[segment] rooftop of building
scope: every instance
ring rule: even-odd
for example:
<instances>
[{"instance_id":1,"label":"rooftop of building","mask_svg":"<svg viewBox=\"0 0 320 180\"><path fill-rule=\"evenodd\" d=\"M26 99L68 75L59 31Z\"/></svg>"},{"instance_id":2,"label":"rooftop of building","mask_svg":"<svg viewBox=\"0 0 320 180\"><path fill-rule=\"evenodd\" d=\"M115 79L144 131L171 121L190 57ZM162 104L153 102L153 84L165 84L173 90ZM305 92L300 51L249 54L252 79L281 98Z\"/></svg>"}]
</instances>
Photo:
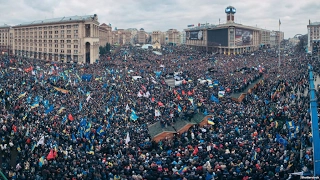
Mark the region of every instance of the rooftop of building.
<instances>
[{"instance_id":1,"label":"rooftop of building","mask_svg":"<svg viewBox=\"0 0 320 180\"><path fill-rule=\"evenodd\" d=\"M32 22L21 23L15 26L23 26L34 25L43 24L54 23L58 23L72 21L78 21L93 20L96 15L96 14L94 15L87 15L79 16L77 15L73 16L63 17L48 19L32 21Z\"/></svg>"},{"instance_id":2,"label":"rooftop of building","mask_svg":"<svg viewBox=\"0 0 320 180\"><path fill-rule=\"evenodd\" d=\"M2 25L1 24L0 28L9 28L12 27L6 24Z\"/></svg>"},{"instance_id":3,"label":"rooftop of building","mask_svg":"<svg viewBox=\"0 0 320 180\"><path fill-rule=\"evenodd\" d=\"M312 25L315 26L320 25L320 22L313 22L308 25Z\"/></svg>"},{"instance_id":4,"label":"rooftop of building","mask_svg":"<svg viewBox=\"0 0 320 180\"><path fill-rule=\"evenodd\" d=\"M241 28L245 28L255 30L261 30L261 28L250 26L245 25L233 22L234 23L227 23L216 25L210 24L212 25L207 25L195 27L189 28L184 30L189 31L198 30L213 29L217 29L226 28L231 26L232 28L232 26Z\"/></svg>"}]
</instances>

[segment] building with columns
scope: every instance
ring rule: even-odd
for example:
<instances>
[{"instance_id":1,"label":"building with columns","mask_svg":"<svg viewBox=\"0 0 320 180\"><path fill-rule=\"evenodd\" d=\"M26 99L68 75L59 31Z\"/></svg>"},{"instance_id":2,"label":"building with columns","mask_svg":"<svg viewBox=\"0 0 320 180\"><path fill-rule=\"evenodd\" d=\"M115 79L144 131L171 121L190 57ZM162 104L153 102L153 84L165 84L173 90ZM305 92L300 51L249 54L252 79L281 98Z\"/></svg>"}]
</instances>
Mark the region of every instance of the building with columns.
<instances>
[{"instance_id":1,"label":"building with columns","mask_svg":"<svg viewBox=\"0 0 320 180\"><path fill-rule=\"evenodd\" d=\"M50 19L34 21L26 23L22 23L14 26L7 27L0 27L1 39L5 40L7 36L7 42L3 41L4 49L8 49L9 52L14 55L44 60L70 62L87 63L94 63L99 57L99 40L100 38L98 17L95 13L94 15L76 16L65 17ZM2 38L2 33L4 34Z\"/></svg>"},{"instance_id":2,"label":"building with columns","mask_svg":"<svg viewBox=\"0 0 320 180\"><path fill-rule=\"evenodd\" d=\"M13 31L11 27L12 26L5 25L4 26L0 26L0 53L3 54L12 54L12 41Z\"/></svg>"},{"instance_id":3,"label":"building with columns","mask_svg":"<svg viewBox=\"0 0 320 180\"><path fill-rule=\"evenodd\" d=\"M99 45L102 46L106 46L107 42L108 43L112 44L112 27L109 25L107 25L104 23L99 26Z\"/></svg>"},{"instance_id":4,"label":"building with columns","mask_svg":"<svg viewBox=\"0 0 320 180\"><path fill-rule=\"evenodd\" d=\"M314 22L312 23L309 19L309 24L307 25L308 33L308 51L312 52L313 51L313 47L312 49L314 43L316 42L316 43L320 41L320 22Z\"/></svg>"},{"instance_id":5,"label":"building with columns","mask_svg":"<svg viewBox=\"0 0 320 180\"><path fill-rule=\"evenodd\" d=\"M186 33L186 45L192 47L205 51L210 52L226 54L241 54L245 52L251 52L257 50L261 46L262 40L261 29L256 27L248 26L241 24L235 22L236 7L229 6L225 9L226 17L226 23L217 25L210 25L206 24L203 26L194 27L185 29ZM268 42L268 38L264 38L264 43ZM264 32L263 37L266 36Z\"/></svg>"}]
</instances>

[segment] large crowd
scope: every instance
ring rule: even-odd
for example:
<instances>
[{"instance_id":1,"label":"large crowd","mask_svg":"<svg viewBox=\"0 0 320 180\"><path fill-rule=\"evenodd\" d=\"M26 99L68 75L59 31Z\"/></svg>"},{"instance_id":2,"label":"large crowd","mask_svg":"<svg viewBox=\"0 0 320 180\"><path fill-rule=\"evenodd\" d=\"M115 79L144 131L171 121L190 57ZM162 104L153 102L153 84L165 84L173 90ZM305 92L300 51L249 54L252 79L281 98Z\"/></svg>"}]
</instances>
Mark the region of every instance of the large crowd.
<instances>
[{"instance_id":1,"label":"large crowd","mask_svg":"<svg viewBox=\"0 0 320 180\"><path fill-rule=\"evenodd\" d=\"M9 179L34 179L38 180L55 179L91 179L95 180L110 179L118 180L123 179L161 179L165 180L174 179L240 179L245 180L252 179L275 180L295 178L291 173L302 171L306 173L313 170L310 128L309 98L304 93L308 85L308 62L313 65L315 74L319 72L320 63L306 60L305 55L298 53L283 58L280 69L274 52L259 50L253 54L231 55L213 55L183 46L177 47L166 47L161 50L162 55L156 55L151 51L129 46L125 60L122 51L109 56L102 56L98 62L91 65L83 64L65 64L57 62L49 62L27 58L6 56L1 57L0 89L1 107L0 122L1 170ZM166 126L170 126L178 117L183 118L189 112L209 114L213 123L201 127L196 124L183 134L177 134L171 139L167 138L155 143L147 130L149 126L159 121ZM239 93L256 81L260 82L254 90L246 95L242 102L233 101L231 97L233 93ZM166 78L175 73L183 82L178 86L172 87L167 84Z\"/></svg>"}]
</instances>

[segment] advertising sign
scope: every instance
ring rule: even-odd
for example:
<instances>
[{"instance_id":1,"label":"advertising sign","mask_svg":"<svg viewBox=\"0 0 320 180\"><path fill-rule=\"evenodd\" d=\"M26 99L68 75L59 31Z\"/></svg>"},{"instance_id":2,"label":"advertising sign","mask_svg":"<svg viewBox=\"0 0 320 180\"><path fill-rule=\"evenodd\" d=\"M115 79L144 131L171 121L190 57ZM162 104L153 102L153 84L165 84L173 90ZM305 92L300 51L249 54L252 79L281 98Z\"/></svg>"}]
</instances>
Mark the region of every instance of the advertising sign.
<instances>
[{"instance_id":1,"label":"advertising sign","mask_svg":"<svg viewBox=\"0 0 320 180\"><path fill-rule=\"evenodd\" d=\"M203 40L203 32L202 30L199 30L195 31L187 31L186 34L186 39L189 40Z\"/></svg>"},{"instance_id":2,"label":"advertising sign","mask_svg":"<svg viewBox=\"0 0 320 180\"><path fill-rule=\"evenodd\" d=\"M208 46L228 46L228 29L226 28L227 29L222 29L208 30Z\"/></svg>"},{"instance_id":3,"label":"advertising sign","mask_svg":"<svg viewBox=\"0 0 320 180\"><path fill-rule=\"evenodd\" d=\"M235 42L236 46L239 46L252 45L253 39L253 32L252 30L237 28L235 30Z\"/></svg>"}]
</instances>

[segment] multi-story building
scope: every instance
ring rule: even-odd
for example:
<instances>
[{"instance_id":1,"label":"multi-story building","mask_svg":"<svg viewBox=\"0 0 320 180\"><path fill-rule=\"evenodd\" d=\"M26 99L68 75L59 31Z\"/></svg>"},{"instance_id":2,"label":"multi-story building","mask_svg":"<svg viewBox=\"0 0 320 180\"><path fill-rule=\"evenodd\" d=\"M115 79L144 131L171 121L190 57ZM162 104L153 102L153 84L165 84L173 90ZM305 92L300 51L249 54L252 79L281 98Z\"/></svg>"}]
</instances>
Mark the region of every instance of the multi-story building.
<instances>
[{"instance_id":1,"label":"multi-story building","mask_svg":"<svg viewBox=\"0 0 320 180\"><path fill-rule=\"evenodd\" d=\"M313 43L316 42L320 41L320 22L315 22L311 23L310 19L309 21L309 25L307 25L308 33L308 51L312 52L313 51L312 46L313 48Z\"/></svg>"},{"instance_id":2,"label":"multi-story building","mask_svg":"<svg viewBox=\"0 0 320 180\"><path fill-rule=\"evenodd\" d=\"M109 25L107 25L104 23L99 26L99 45L102 46L106 46L107 43L112 43L112 27Z\"/></svg>"},{"instance_id":3,"label":"multi-story building","mask_svg":"<svg viewBox=\"0 0 320 180\"><path fill-rule=\"evenodd\" d=\"M12 54L12 35L13 37L12 33L13 33L11 26L5 25L4 26L0 26L0 53L3 54L7 53L8 54Z\"/></svg>"},{"instance_id":4,"label":"multi-story building","mask_svg":"<svg viewBox=\"0 0 320 180\"><path fill-rule=\"evenodd\" d=\"M94 15L78 16L65 17L59 18L49 19L20 24L12 27L12 51L15 55L39 59L68 62L72 61L80 63L94 63L99 57L99 26L98 17L95 13Z\"/></svg>"},{"instance_id":5,"label":"multi-story building","mask_svg":"<svg viewBox=\"0 0 320 180\"><path fill-rule=\"evenodd\" d=\"M143 28L141 28L138 33L137 36L138 45L139 44L145 44L147 40L147 34Z\"/></svg>"},{"instance_id":6,"label":"multi-story building","mask_svg":"<svg viewBox=\"0 0 320 180\"><path fill-rule=\"evenodd\" d=\"M269 47L270 45L270 30L262 29L260 31L260 43L263 48L263 46L265 47Z\"/></svg>"},{"instance_id":7,"label":"multi-story building","mask_svg":"<svg viewBox=\"0 0 320 180\"><path fill-rule=\"evenodd\" d=\"M135 28L129 28L125 30L128 32L130 32L130 37L131 35L130 40L130 44L134 45L136 43L137 39L138 30Z\"/></svg>"},{"instance_id":8,"label":"multi-story building","mask_svg":"<svg viewBox=\"0 0 320 180\"><path fill-rule=\"evenodd\" d=\"M169 29L167 32L168 40L168 44L171 45L180 45L180 41L179 34L180 34L178 30L177 32L177 29Z\"/></svg>"},{"instance_id":9,"label":"multi-story building","mask_svg":"<svg viewBox=\"0 0 320 180\"><path fill-rule=\"evenodd\" d=\"M182 45L186 43L186 33L187 32L183 31L181 32L180 32L179 36L181 46Z\"/></svg>"},{"instance_id":10,"label":"multi-story building","mask_svg":"<svg viewBox=\"0 0 320 180\"><path fill-rule=\"evenodd\" d=\"M270 45L271 47L278 46L280 42L284 40L284 32L278 31L271 31L270 34Z\"/></svg>"}]
</instances>

